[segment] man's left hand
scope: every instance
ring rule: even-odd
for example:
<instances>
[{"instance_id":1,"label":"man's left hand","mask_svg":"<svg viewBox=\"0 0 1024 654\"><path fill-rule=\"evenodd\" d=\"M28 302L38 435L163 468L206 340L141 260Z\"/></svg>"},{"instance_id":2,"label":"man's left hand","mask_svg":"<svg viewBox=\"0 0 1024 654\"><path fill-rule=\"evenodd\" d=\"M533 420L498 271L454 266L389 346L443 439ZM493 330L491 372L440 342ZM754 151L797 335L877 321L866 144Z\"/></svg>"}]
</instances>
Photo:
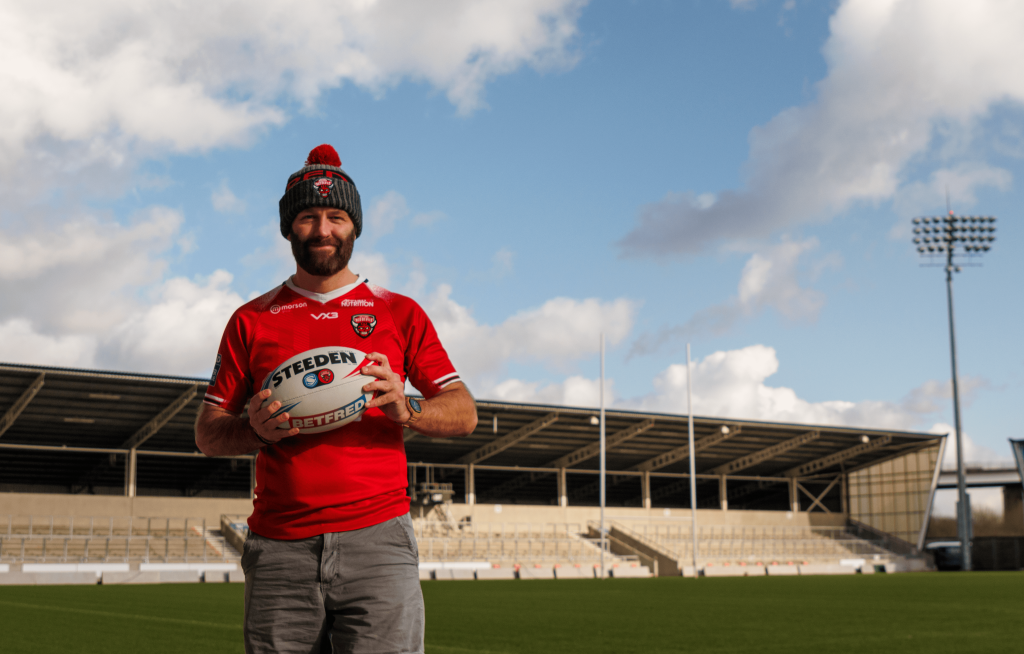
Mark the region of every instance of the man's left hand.
<instances>
[{"instance_id":1,"label":"man's left hand","mask_svg":"<svg viewBox=\"0 0 1024 654\"><path fill-rule=\"evenodd\" d=\"M379 364L362 367L361 374L379 378L363 386L362 390L366 393L376 392L377 396L367 404L367 408L380 407L387 417L393 421L403 425L412 417L406 403L404 392L404 382L398 374L392 371L387 356L380 353L372 352L365 357Z\"/></svg>"}]
</instances>

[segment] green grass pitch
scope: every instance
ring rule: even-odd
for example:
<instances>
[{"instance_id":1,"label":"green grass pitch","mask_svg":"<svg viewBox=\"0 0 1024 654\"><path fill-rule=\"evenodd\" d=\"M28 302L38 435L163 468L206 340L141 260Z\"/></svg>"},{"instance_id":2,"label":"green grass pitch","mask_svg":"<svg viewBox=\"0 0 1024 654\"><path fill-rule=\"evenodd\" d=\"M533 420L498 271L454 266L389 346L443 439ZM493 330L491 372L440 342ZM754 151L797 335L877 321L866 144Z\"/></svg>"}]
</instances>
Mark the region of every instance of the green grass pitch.
<instances>
[{"instance_id":1,"label":"green grass pitch","mask_svg":"<svg viewBox=\"0 0 1024 654\"><path fill-rule=\"evenodd\" d=\"M441 581L422 584L427 606L427 652L431 654L467 653L606 652L648 654L675 652L753 653L918 652L927 654L1024 651L1024 572L999 573L943 573L833 577L583 580L545 581ZM0 587L0 649L6 654L165 652L201 654L241 652L243 586L235 584L151 586L72 586Z\"/></svg>"}]
</instances>

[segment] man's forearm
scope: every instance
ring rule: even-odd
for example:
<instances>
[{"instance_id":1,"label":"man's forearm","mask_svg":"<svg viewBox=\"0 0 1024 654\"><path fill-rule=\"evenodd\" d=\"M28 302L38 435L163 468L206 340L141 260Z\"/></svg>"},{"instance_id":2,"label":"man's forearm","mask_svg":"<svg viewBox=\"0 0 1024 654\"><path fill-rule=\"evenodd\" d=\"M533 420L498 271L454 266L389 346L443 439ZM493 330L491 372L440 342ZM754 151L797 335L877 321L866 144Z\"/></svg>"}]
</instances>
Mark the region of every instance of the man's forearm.
<instances>
[{"instance_id":1,"label":"man's forearm","mask_svg":"<svg viewBox=\"0 0 1024 654\"><path fill-rule=\"evenodd\" d=\"M225 411L204 404L196 421L196 443L200 450L208 456L232 456L250 453L259 449L262 445L247 419L237 417Z\"/></svg>"},{"instance_id":2,"label":"man's forearm","mask_svg":"<svg viewBox=\"0 0 1024 654\"><path fill-rule=\"evenodd\" d=\"M420 401L423 411L420 418L410 425L410 428L427 436L438 438L464 436L472 433L477 423L477 416L475 402L466 388L460 384L460 388L454 388L449 391L443 391L429 400Z\"/></svg>"}]
</instances>

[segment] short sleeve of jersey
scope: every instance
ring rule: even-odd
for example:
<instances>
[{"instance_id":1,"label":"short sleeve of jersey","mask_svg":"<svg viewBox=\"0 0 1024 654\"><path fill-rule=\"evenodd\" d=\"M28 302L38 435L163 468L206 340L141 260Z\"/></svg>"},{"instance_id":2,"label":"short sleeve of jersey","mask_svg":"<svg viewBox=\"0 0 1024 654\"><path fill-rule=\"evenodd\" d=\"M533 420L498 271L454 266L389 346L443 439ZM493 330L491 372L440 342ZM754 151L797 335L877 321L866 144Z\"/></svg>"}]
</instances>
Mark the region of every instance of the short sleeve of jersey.
<instances>
[{"instance_id":1,"label":"short sleeve of jersey","mask_svg":"<svg viewBox=\"0 0 1024 654\"><path fill-rule=\"evenodd\" d=\"M461 380L440 341L434 326L425 312L414 300L401 296L393 295L389 303L396 322L406 338L405 369L409 382L427 398L434 397L444 386Z\"/></svg>"},{"instance_id":2,"label":"short sleeve of jersey","mask_svg":"<svg viewBox=\"0 0 1024 654\"><path fill-rule=\"evenodd\" d=\"M226 327L222 337L211 379L204 400L208 404L222 408L234 414L239 414L244 407L245 401L252 392L251 374L249 368L250 359L245 334L246 327L242 308L233 314Z\"/></svg>"}]
</instances>

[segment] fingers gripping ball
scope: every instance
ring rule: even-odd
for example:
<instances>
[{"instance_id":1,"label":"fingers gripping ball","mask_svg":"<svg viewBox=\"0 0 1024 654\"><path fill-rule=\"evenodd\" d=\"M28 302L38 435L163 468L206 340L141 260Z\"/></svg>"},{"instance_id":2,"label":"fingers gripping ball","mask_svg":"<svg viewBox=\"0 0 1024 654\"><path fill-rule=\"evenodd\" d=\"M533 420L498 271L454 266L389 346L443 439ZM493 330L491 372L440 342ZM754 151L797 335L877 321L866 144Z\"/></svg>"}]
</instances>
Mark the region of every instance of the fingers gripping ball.
<instances>
[{"instance_id":1,"label":"fingers gripping ball","mask_svg":"<svg viewBox=\"0 0 1024 654\"><path fill-rule=\"evenodd\" d=\"M279 425L279 429L299 428L299 434L314 434L333 430L360 419L374 393L364 393L361 387L377 379L360 373L364 366L375 364L362 351L343 347L323 347L305 351L283 362L267 376L260 390L271 389L271 395L261 404L265 408L275 401L281 402L281 407L275 412L275 416L288 412L289 419Z\"/></svg>"}]
</instances>

